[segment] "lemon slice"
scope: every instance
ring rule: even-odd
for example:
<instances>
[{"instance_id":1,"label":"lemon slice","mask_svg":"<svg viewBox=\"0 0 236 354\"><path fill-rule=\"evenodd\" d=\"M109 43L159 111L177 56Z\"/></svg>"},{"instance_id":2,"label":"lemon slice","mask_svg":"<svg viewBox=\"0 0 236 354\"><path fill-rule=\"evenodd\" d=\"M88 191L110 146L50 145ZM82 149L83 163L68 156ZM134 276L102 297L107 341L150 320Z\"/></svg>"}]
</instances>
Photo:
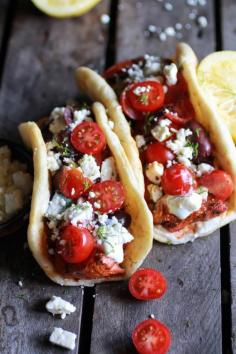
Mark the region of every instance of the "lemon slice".
<instances>
[{"instance_id":1,"label":"lemon slice","mask_svg":"<svg viewBox=\"0 0 236 354\"><path fill-rule=\"evenodd\" d=\"M236 144L236 51L222 51L220 52L216 52L207 56L207 57L203 59L199 65L197 72L198 79L200 84L205 91L213 98L220 114L220 115L227 125L233 138Z\"/></svg>"},{"instance_id":2,"label":"lemon slice","mask_svg":"<svg viewBox=\"0 0 236 354\"><path fill-rule=\"evenodd\" d=\"M32 0L32 1L37 8L42 11L48 15L55 17L62 18L81 15L87 12L99 2L102 0Z\"/></svg>"}]
</instances>

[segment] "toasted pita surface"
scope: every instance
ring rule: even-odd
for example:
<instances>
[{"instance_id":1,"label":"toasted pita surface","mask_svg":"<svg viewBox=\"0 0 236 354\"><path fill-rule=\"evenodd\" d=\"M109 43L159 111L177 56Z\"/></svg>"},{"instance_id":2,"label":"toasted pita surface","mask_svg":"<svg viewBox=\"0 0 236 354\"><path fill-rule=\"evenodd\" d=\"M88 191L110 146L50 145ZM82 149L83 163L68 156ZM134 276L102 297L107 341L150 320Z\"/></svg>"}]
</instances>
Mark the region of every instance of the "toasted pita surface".
<instances>
[{"instance_id":1,"label":"toasted pita surface","mask_svg":"<svg viewBox=\"0 0 236 354\"><path fill-rule=\"evenodd\" d=\"M51 177L48 171L47 164L47 155L46 146L42 136L41 131L36 123L30 122L20 124L19 130L25 144L33 150L34 170L34 181L30 217L28 231L28 240L29 246L36 260L49 278L55 282L61 285L73 286L80 285L92 286L93 284L108 281L120 280L129 277L141 264L152 247L153 231L152 220L152 216L143 198L139 193L135 184L133 185L134 176L128 160L117 136L110 128L104 107L98 103L94 105L94 112L98 123L103 130L110 148L115 159L120 178L124 185L126 194L125 209L131 216L131 225L129 230L135 239L125 248L125 260L122 265L125 270L125 275L117 277L110 277L95 279L86 279L81 276L79 280L65 277L56 270L48 254L47 245L47 235L45 231L44 216L46 212L50 198L50 183Z\"/></svg>"},{"instance_id":2,"label":"toasted pita surface","mask_svg":"<svg viewBox=\"0 0 236 354\"><path fill-rule=\"evenodd\" d=\"M232 139L225 125L220 118L218 113L215 108L213 102L206 100L199 87L196 74L196 70L198 62L194 53L190 47L184 43L180 43L177 47L175 61L182 72L189 88L190 98L196 113L196 120L208 131L211 140L215 148L215 158L220 167L230 174L236 186L236 150ZM116 132L122 143L125 149L126 154L134 171L136 176L139 176L140 170L140 165L136 163L138 156L138 149L132 149L132 154L124 145L124 139L126 144L130 138L126 135L131 132L128 123L119 106L115 92L103 78L90 69L82 67L76 70L76 74L77 82L80 89L88 94L91 98L95 98L103 103L108 110L108 115L114 122L117 129ZM195 223L177 233L171 233L160 226L154 226L154 239L164 243L180 244L195 240L196 238L208 235L224 225L236 219L236 187L235 189L229 201L229 208L227 212L217 217L207 221ZM145 187L140 182L141 178L138 178L139 187L141 191Z\"/></svg>"},{"instance_id":3,"label":"toasted pita surface","mask_svg":"<svg viewBox=\"0 0 236 354\"><path fill-rule=\"evenodd\" d=\"M138 188L141 194L144 195L144 182L142 166L141 162L139 158L139 152L136 143L131 134L130 127L122 111L122 109L117 99L117 97L114 91L106 81L98 74L94 71L85 67L81 67L76 70L76 80L80 90L87 94L92 100L101 102L106 108L108 113L109 118L114 122L114 131L118 136L126 154L135 176L137 183Z\"/></svg>"}]
</instances>

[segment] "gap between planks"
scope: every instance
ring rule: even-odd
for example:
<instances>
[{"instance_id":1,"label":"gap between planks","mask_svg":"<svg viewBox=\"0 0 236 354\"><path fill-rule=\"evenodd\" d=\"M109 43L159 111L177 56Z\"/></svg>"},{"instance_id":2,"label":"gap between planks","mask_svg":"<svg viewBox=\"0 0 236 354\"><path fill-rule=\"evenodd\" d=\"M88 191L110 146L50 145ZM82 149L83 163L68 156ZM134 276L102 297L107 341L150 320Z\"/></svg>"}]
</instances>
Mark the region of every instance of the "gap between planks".
<instances>
[{"instance_id":1,"label":"gap between planks","mask_svg":"<svg viewBox=\"0 0 236 354\"><path fill-rule=\"evenodd\" d=\"M82 318L81 322L79 347L78 354L84 354L90 353L91 343L91 339L93 326L93 322L94 308L96 292L96 286L92 287L85 287L84 289L82 311ZM119 0L110 0L110 9L109 13L110 19L107 42L105 58L105 68L107 68L115 63L116 57L116 38L117 20Z\"/></svg>"}]
</instances>

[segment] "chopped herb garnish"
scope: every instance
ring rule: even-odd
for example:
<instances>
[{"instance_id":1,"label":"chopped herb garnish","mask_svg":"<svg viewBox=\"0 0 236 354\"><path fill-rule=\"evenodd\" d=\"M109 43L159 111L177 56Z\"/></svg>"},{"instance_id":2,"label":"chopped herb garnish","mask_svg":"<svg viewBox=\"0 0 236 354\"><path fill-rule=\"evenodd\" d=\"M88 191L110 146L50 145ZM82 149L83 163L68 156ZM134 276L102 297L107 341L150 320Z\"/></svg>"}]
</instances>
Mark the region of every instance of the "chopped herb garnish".
<instances>
[{"instance_id":1,"label":"chopped herb garnish","mask_svg":"<svg viewBox=\"0 0 236 354\"><path fill-rule=\"evenodd\" d=\"M53 139L52 142L54 146L60 153L63 157L70 157L71 153L69 148L65 146L61 143L60 143L55 139Z\"/></svg>"},{"instance_id":2,"label":"chopped herb garnish","mask_svg":"<svg viewBox=\"0 0 236 354\"><path fill-rule=\"evenodd\" d=\"M198 194L202 194L206 192L206 188L205 188L202 186L200 186L197 190Z\"/></svg>"},{"instance_id":3,"label":"chopped herb garnish","mask_svg":"<svg viewBox=\"0 0 236 354\"><path fill-rule=\"evenodd\" d=\"M90 187L90 183L86 180L84 181L83 182L83 186L85 190L89 188Z\"/></svg>"},{"instance_id":4,"label":"chopped herb garnish","mask_svg":"<svg viewBox=\"0 0 236 354\"><path fill-rule=\"evenodd\" d=\"M185 146L186 147L191 147L193 150L193 156L196 157L198 156L198 150L199 144L196 142L197 143L193 142L189 141L191 140L187 140L187 142Z\"/></svg>"},{"instance_id":5,"label":"chopped herb garnish","mask_svg":"<svg viewBox=\"0 0 236 354\"><path fill-rule=\"evenodd\" d=\"M97 234L98 238L102 240L106 240L106 235L105 237L106 233L106 226L100 226L97 230Z\"/></svg>"},{"instance_id":6,"label":"chopped herb garnish","mask_svg":"<svg viewBox=\"0 0 236 354\"><path fill-rule=\"evenodd\" d=\"M148 94L144 92L139 96L139 99L140 103L144 104L145 105L149 104L148 103Z\"/></svg>"},{"instance_id":7,"label":"chopped herb garnish","mask_svg":"<svg viewBox=\"0 0 236 354\"><path fill-rule=\"evenodd\" d=\"M144 125L144 130L145 134L148 134L150 131L151 126L153 121L155 120L155 116L153 115L151 115L147 117Z\"/></svg>"},{"instance_id":8,"label":"chopped herb garnish","mask_svg":"<svg viewBox=\"0 0 236 354\"><path fill-rule=\"evenodd\" d=\"M199 137L200 135L201 128L196 128L195 131L196 136Z\"/></svg>"}]
</instances>

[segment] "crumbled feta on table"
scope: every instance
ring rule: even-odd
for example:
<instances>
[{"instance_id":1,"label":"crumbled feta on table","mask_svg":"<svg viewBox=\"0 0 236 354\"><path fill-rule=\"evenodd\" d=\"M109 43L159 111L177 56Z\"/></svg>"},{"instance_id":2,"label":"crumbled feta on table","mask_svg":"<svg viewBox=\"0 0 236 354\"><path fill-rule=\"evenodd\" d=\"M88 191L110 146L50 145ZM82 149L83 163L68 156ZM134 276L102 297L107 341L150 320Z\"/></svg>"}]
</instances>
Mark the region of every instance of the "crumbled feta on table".
<instances>
[{"instance_id":1,"label":"crumbled feta on table","mask_svg":"<svg viewBox=\"0 0 236 354\"><path fill-rule=\"evenodd\" d=\"M73 333L65 330L61 328L55 327L54 328L52 333L50 336L49 341L53 344L60 346L67 349L74 350L75 348L75 340L77 336Z\"/></svg>"},{"instance_id":2,"label":"crumbled feta on table","mask_svg":"<svg viewBox=\"0 0 236 354\"><path fill-rule=\"evenodd\" d=\"M56 296L52 296L52 297L46 304L46 310L54 315L60 315L63 320L67 315L68 315L75 312L76 311L76 307L70 303L71 302L66 301L60 297Z\"/></svg>"}]
</instances>

